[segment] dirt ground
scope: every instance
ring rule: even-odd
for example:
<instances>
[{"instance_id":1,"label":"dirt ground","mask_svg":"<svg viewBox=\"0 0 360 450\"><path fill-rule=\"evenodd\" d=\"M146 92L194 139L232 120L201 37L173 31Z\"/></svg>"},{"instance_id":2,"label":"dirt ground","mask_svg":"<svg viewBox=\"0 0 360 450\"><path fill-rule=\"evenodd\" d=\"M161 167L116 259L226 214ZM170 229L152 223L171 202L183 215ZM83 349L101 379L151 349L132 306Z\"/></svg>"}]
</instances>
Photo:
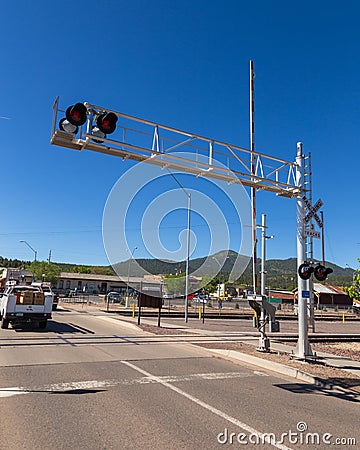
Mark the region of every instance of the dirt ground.
<instances>
[{"instance_id":1,"label":"dirt ground","mask_svg":"<svg viewBox=\"0 0 360 450\"><path fill-rule=\"evenodd\" d=\"M311 344L313 349L316 351L329 353L340 356L353 359L353 360L360 361L360 342L340 342L338 343L317 343Z\"/></svg>"}]
</instances>

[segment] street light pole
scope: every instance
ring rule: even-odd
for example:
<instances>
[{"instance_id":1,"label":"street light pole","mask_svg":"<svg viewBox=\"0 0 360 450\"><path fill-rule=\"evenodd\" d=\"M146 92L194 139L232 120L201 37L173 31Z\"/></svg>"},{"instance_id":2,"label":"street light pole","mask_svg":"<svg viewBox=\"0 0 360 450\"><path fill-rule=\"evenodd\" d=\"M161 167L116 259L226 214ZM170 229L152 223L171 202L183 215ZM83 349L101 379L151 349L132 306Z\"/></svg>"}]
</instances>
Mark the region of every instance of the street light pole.
<instances>
[{"instance_id":1,"label":"street light pole","mask_svg":"<svg viewBox=\"0 0 360 450\"><path fill-rule=\"evenodd\" d=\"M37 259L37 252L28 242L24 240L20 240L19 242L24 243L34 252L34 260L36 263Z\"/></svg>"},{"instance_id":2,"label":"street light pole","mask_svg":"<svg viewBox=\"0 0 360 450\"><path fill-rule=\"evenodd\" d=\"M134 247L133 252L132 250L131 256L129 260L128 268L127 285L126 294L125 307L129 307L130 306L129 297L129 286L130 272L130 268L133 256L134 253L137 248L138 247Z\"/></svg>"},{"instance_id":3,"label":"street light pole","mask_svg":"<svg viewBox=\"0 0 360 450\"><path fill-rule=\"evenodd\" d=\"M188 308L189 304L188 300L189 288L189 269L190 247L190 226L191 204L191 194L185 189L172 172L168 168L168 171L173 178L180 187L187 197L188 200L187 205L187 243L186 264L185 287L185 322L188 323Z\"/></svg>"},{"instance_id":4,"label":"street light pole","mask_svg":"<svg viewBox=\"0 0 360 450\"><path fill-rule=\"evenodd\" d=\"M187 193L188 200L187 223L187 247L186 268L185 293L185 322L188 322L188 308L189 304L188 300L189 286L189 266L190 244L190 224L191 202L191 194Z\"/></svg>"}]
</instances>

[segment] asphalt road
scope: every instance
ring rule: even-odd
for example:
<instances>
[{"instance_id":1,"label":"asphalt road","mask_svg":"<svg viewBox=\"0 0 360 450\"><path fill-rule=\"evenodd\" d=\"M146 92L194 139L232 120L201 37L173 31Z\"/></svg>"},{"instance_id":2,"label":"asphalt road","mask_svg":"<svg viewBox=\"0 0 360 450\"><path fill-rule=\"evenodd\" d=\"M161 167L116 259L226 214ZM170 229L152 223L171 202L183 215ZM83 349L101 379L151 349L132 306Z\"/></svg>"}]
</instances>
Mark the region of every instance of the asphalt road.
<instances>
[{"instance_id":1,"label":"asphalt road","mask_svg":"<svg viewBox=\"0 0 360 450\"><path fill-rule=\"evenodd\" d=\"M135 326L97 312L57 311L47 330L17 329L0 330L0 414L1 420L0 449L78 449L150 449L154 450L236 448L296 448L326 449L338 439L356 439L357 446L348 441L340 448L359 448L360 436L358 427L359 404L336 392L321 390L269 372L212 357L206 350L183 342L141 333ZM272 433L280 443L256 445L262 441L261 433Z\"/></svg>"}]
</instances>

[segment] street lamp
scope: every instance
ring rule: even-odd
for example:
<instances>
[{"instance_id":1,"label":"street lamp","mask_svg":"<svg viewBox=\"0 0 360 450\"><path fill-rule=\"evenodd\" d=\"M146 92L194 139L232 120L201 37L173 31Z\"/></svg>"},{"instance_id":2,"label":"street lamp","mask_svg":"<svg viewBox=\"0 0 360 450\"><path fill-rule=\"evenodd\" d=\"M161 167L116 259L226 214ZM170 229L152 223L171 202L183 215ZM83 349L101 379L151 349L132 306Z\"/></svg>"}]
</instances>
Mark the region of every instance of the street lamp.
<instances>
[{"instance_id":1,"label":"street lamp","mask_svg":"<svg viewBox=\"0 0 360 450\"><path fill-rule=\"evenodd\" d=\"M129 307L130 306L129 297L129 284L130 272L130 268L134 252L136 251L138 247L134 247L133 252L132 250L131 256L129 260L128 267L127 285L126 294L125 307Z\"/></svg>"},{"instance_id":2,"label":"street lamp","mask_svg":"<svg viewBox=\"0 0 360 450\"><path fill-rule=\"evenodd\" d=\"M186 264L185 287L185 322L188 322L188 308L189 278L189 268L190 246L190 224L191 202L191 195L181 184L172 172L168 168L168 171L173 178L180 187L187 197L188 200L187 205L187 243Z\"/></svg>"},{"instance_id":3,"label":"street lamp","mask_svg":"<svg viewBox=\"0 0 360 450\"><path fill-rule=\"evenodd\" d=\"M34 252L34 260L36 263L37 257L37 252L28 242L24 240L20 240L19 242L24 243Z\"/></svg>"}]
</instances>

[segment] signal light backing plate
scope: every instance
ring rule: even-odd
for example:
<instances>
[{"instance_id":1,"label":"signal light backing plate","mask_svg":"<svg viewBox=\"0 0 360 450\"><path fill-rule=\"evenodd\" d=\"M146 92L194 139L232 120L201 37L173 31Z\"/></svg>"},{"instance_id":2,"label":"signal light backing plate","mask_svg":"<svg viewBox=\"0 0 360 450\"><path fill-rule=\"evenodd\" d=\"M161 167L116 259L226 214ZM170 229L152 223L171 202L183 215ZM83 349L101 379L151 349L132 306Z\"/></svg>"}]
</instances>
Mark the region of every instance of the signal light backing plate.
<instances>
[{"instance_id":1,"label":"signal light backing plate","mask_svg":"<svg viewBox=\"0 0 360 450\"><path fill-rule=\"evenodd\" d=\"M317 280L321 282L326 280L326 279L329 274L333 272L334 271L330 268L327 268L320 264L314 268L314 275Z\"/></svg>"},{"instance_id":2,"label":"signal light backing plate","mask_svg":"<svg viewBox=\"0 0 360 450\"><path fill-rule=\"evenodd\" d=\"M73 125L78 126L85 124L87 116L87 109L83 103L75 103L77 104L68 107L65 114L66 115L66 119Z\"/></svg>"},{"instance_id":3,"label":"signal light backing plate","mask_svg":"<svg viewBox=\"0 0 360 450\"><path fill-rule=\"evenodd\" d=\"M312 266L309 265L311 264L305 263L304 263L300 265L298 269L298 273L301 279L306 280L310 279L311 275L312 274L314 270Z\"/></svg>"},{"instance_id":4,"label":"signal light backing plate","mask_svg":"<svg viewBox=\"0 0 360 450\"><path fill-rule=\"evenodd\" d=\"M118 118L116 114L112 112L105 112L100 114L99 114L96 120L97 127L105 134L109 134L113 133L116 129L116 124L118 120Z\"/></svg>"}]
</instances>

